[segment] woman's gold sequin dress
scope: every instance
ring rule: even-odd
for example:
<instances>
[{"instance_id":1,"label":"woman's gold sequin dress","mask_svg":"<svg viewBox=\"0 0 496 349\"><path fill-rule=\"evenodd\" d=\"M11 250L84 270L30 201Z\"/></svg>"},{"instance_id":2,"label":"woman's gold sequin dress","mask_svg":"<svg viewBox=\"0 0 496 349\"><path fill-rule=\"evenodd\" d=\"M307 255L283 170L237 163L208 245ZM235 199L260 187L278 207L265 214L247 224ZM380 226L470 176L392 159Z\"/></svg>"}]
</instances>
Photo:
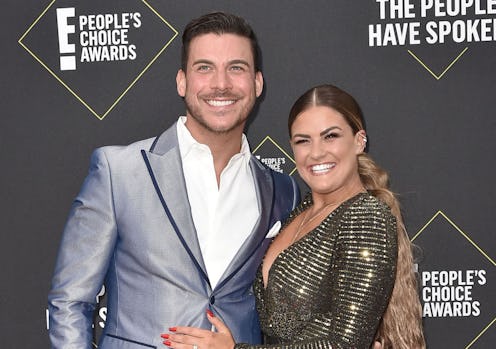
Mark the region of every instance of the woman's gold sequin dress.
<instances>
[{"instance_id":1,"label":"woman's gold sequin dress","mask_svg":"<svg viewBox=\"0 0 496 349\"><path fill-rule=\"evenodd\" d=\"M397 256L397 239L396 220L390 211L389 207L368 193L361 193L342 204L331 213L320 225L282 252L276 259L270 269L267 287L263 286L261 268L259 268L254 286L261 326L265 336L265 345L253 345L238 343L234 348L291 348L296 349L347 348L368 349L373 341L378 325L388 303L394 285ZM295 210L289 218L287 224L297 215L313 204L309 195Z\"/></svg>"}]
</instances>

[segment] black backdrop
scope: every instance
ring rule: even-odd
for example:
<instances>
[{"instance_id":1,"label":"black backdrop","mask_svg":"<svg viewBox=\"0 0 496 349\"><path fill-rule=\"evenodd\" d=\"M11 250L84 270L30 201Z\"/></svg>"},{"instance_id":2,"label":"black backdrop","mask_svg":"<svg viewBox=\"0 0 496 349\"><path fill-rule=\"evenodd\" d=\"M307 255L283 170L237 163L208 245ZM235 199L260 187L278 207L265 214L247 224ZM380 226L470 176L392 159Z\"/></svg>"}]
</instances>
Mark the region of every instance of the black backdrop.
<instances>
[{"instance_id":1,"label":"black backdrop","mask_svg":"<svg viewBox=\"0 0 496 349\"><path fill-rule=\"evenodd\" d=\"M175 75L179 66L180 36L175 36L191 18L212 10L225 10L246 17L257 32L262 49L265 91L246 131L253 151L265 162L286 173L294 173L285 123L290 104L309 87L321 83L333 83L352 93L360 103L367 120L370 154L391 173L393 189L400 195L410 236L423 251L419 267L422 283L426 334L429 348L493 348L496 341L494 205L496 190L493 179L496 123L494 114L496 6L489 1L474 0L472 6L456 13L457 0L393 1L302 0L244 1L93 0L23 1L5 0L1 12L1 84L3 113L0 119L1 189L1 248L0 325L2 348L47 347L46 298L62 229L72 200L85 177L92 148L109 144L124 144L159 134L185 111L175 91ZM122 19L122 13L139 14L139 26L125 28L124 50L129 54L135 46L136 59L120 53L115 61L102 54L99 62L80 61L94 48L85 48L78 38L82 31L77 20L87 15L111 13ZM75 46L62 53L58 33L65 28L55 12L62 8L74 8L76 14L65 23L75 26L75 33L65 37ZM75 57L75 70L60 70L60 56ZM110 30L127 26L114 22L100 30Z\"/></svg>"}]
</instances>

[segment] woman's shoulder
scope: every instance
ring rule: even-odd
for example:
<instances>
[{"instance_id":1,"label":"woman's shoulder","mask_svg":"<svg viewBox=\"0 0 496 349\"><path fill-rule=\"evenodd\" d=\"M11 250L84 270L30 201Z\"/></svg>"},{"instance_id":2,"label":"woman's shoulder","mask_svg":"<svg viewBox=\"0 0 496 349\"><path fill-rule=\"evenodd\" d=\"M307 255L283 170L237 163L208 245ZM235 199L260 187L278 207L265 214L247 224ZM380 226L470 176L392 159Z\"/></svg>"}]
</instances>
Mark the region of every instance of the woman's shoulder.
<instances>
[{"instance_id":1,"label":"woman's shoulder","mask_svg":"<svg viewBox=\"0 0 496 349\"><path fill-rule=\"evenodd\" d=\"M373 227L374 229L383 230L394 232L396 229L396 218L391 211L389 206L378 198L367 192L359 194L350 204L345 207L342 213L342 217L344 225L350 225L354 227L360 226L365 227Z\"/></svg>"},{"instance_id":2,"label":"woman's shoulder","mask_svg":"<svg viewBox=\"0 0 496 349\"><path fill-rule=\"evenodd\" d=\"M359 194L357 198L353 201L349 207L353 211L358 212L362 212L363 214L384 216L385 217L394 217L389 206L384 202L375 196L368 192Z\"/></svg>"},{"instance_id":3,"label":"woman's shoulder","mask_svg":"<svg viewBox=\"0 0 496 349\"><path fill-rule=\"evenodd\" d=\"M343 213L340 223L340 239L345 241L349 240L356 244L358 242L369 245L389 249L393 252L396 248L397 230L397 221L389 206L378 198L369 193L364 193L351 203ZM357 239L358 235L361 238Z\"/></svg>"}]
</instances>

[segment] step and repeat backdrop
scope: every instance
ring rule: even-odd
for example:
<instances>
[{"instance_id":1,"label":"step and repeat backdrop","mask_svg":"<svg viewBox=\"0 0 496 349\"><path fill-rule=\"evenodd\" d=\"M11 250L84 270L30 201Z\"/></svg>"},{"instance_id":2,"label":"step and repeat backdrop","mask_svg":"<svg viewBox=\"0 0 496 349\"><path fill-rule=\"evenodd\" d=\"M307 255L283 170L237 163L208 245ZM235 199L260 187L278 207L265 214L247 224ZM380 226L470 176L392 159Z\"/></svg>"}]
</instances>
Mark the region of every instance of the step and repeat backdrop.
<instances>
[{"instance_id":1,"label":"step and repeat backdrop","mask_svg":"<svg viewBox=\"0 0 496 349\"><path fill-rule=\"evenodd\" d=\"M286 121L289 109L296 98L314 84L332 83L350 92L361 104L367 123L370 153L391 175L391 185L401 200L410 237L421 250L418 266L420 289L428 348L496 348L495 208L496 136L495 90L496 86L496 0L274 0L270 1L142 0L9 0L2 2L1 39L1 65L2 115L0 119L1 188L1 250L2 280L0 288L1 348L48 348L46 299L60 238L70 205L88 171L89 157L95 147L111 144L125 144L159 134L185 112L183 104L176 92L175 76L179 67L181 33L188 20L216 9L244 16L255 29L262 49L265 89L246 129L251 149L262 162L277 170L297 177L288 141ZM106 322L105 290L102 286L101 306L94 321L96 338Z\"/></svg>"}]
</instances>

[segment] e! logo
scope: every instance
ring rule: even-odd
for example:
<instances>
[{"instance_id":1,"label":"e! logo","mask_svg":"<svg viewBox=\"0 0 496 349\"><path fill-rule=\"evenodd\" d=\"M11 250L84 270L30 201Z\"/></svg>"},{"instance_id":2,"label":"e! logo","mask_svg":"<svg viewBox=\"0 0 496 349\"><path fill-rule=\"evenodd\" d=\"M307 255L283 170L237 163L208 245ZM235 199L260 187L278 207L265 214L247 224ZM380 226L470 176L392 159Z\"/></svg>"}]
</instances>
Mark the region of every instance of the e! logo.
<instances>
[{"instance_id":1,"label":"e! logo","mask_svg":"<svg viewBox=\"0 0 496 349\"><path fill-rule=\"evenodd\" d=\"M75 44L69 44L69 34L75 34L75 25L70 25L68 22L68 18L75 18L75 8L56 8L57 19L58 35L60 58L60 71L72 70L76 70L76 55L65 55L68 54L75 54L76 52Z\"/></svg>"}]
</instances>

